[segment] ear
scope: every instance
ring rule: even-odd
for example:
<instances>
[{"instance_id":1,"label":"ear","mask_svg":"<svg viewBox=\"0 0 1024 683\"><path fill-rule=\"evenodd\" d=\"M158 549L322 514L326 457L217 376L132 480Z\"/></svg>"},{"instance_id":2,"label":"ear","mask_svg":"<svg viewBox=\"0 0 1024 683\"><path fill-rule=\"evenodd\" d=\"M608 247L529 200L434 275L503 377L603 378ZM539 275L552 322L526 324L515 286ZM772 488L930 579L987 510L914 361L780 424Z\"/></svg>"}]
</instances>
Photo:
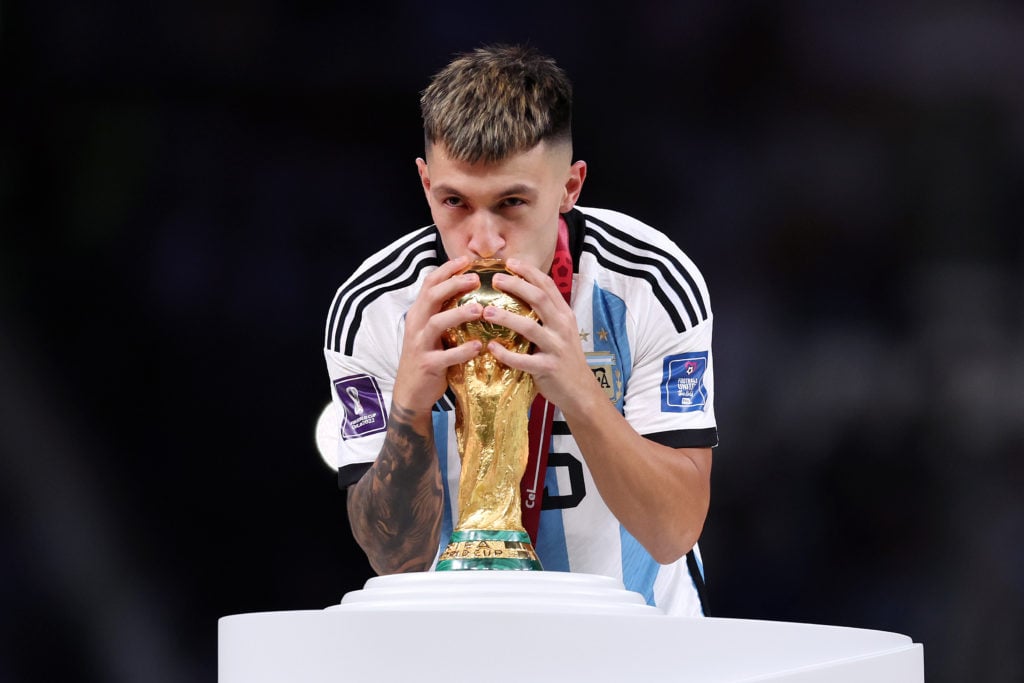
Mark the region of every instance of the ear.
<instances>
[{"instance_id":1,"label":"ear","mask_svg":"<svg viewBox=\"0 0 1024 683\"><path fill-rule=\"evenodd\" d=\"M430 182L428 169L426 161L422 158L416 158L416 164L418 172L425 195L429 198Z\"/></svg>"},{"instance_id":2,"label":"ear","mask_svg":"<svg viewBox=\"0 0 1024 683\"><path fill-rule=\"evenodd\" d=\"M559 213L566 213L574 207L580 195L587 171L587 165L585 161L580 160L573 163L570 169L568 178L565 185L565 191L559 207Z\"/></svg>"}]
</instances>

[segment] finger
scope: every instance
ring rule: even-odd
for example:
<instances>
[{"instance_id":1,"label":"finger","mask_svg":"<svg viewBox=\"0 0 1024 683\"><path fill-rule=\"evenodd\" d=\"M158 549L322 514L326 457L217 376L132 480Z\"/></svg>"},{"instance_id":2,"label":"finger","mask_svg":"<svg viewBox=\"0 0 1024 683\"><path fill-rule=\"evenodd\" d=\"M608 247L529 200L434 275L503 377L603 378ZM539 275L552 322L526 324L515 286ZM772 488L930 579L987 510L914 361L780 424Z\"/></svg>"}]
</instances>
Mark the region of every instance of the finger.
<instances>
[{"instance_id":1,"label":"finger","mask_svg":"<svg viewBox=\"0 0 1024 683\"><path fill-rule=\"evenodd\" d=\"M536 300L543 294L543 290L518 275L512 275L504 273L496 273L493 277L492 282L495 288L502 292L516 296L525 300L529 303L531 299Z\"/></svg>"},{"instance_id":2,"label":"finger","mask_svg":"<svg viewBox=\"0 0 1024 683\"><path fill-rule=\"evenodd\" d=\"M468 256L462 256L451 260L442 264L425 278L425 283L436 284L453 276L465 270L471 262Z\"/></svg>"},{"instance_id":3,"label":"finger","mask_svg":"<svg viewBox=\"0 0 1024 683\"><path fill-rule=\"evenodd\" d=\"M483 349L483 343L479 340L471 340L462 344L443 351L438 352L440 361L446 368L466 362L480 355Z\"/></svg>"},{"instance_id":4,"label":"finger","mask_svg":"<svg viewBox=\"0 0 1024 683\"><path fill-rule=\"evenodd\" d=\"M481 319L484 307L475 301L439 312L431 317L428 323L428 336L435 338L439 337L446 329L458 327L465 323Z\"/></svg>"},{"instance_id":5,"label":"finger","mask_svg":"<svg viewBox=\"0 0 1024 683\"><path fill-rule=\"evenodd\" d=\"M447 329L456 327L471 321L480 319L482 315L482 306L478 303L472 302L465 305L452 308L428 315L412 316L412 309L406 317L407 334L406 339L406 347L409 352L427 352L440 349L443 345L442 336Z\"/></svg>"},{"instance_id":6,"label":"finger","mask_svg":"<svg viewBox=\"0 0 1024 683\"><path fill-rule=\"evenodd\" d=\"M487 343L487 350L500 362L515 369L522 369L521 364L524 357L528 358L529 354L518 353L510 350L499 342L493 340Z\"/></svg>"},{"instance_id":7,"label":"finger","mask_svg":"<svg viewBox=\"0 0 1024 683\"><path fill-rule=\"evenodd\" d=\"M457 269L453 270L450 262L443 267L431 273L424 281L424 286L417 297L414 307L418 306L422 316L435 313L449 301L479 287L480 283L479 276L474 273L465 273L459 274Z\"/></svg>"},{"instance_id":8,"label":"finger","mask_svg":"<svg viewBox=\"0 0 1024 683\"><path fill-rule=\"evenodd\" d=\"M521 370L536 376L537 373L541 371L544 365L542 360L533 354L515 352L505 347L499 342L493 340L487 344L487 350L501 363L516 370Z\"/></svg>"},{"instance_id":9,"label":"finger","mask_svg":"<svg viewBox=\"0 0 1024 683\"><path fill-rule=\"evenodd\" d=\"M553 279L546 273L534 266L524 261L517 259L510 259L507 264L510 271L532 285L543 291L550 296L562 297Z\"/></svg>"},{"instance_id":10,"label":"finger","mask_svg":"<svg viewBox=\"0 0 1024 683\"><path fill-rule=\"evenodd\" d=\"M544 319L544 314L550 315L556 311L560 302L565 303L551 277L549 277L533 267L532 272L526 273L530 279L516 275L495 274L493 281L494 286L498 290L519 298L524 301Z\"/></svg>"},{"instance_id":11,"label":"finger","mask_svg":"<svg viewBox=\"0 0 1024 683\"><path fill-rule=\"evenodd\" d=\"M507 310L503 308L494 306L485 306L482 312L482 317L486 322L507 328L521 335L538 346L542 345L543 328L536 320Z\"/></svg>"},{"instance_id":12,"label":"finger","mask_svg":"<svg viewBox=\"0 0 1024 683\"><path fill-rule=\"evenodd\" d=\"M484 312L484 319L510 328L524 335L539 346L546 349L551 340L542 338L545 333L575 337L577 334L574 314L565 301L550 278L544 277L551 286L550 291L543 290L514 276L505 276L509 279L500 285L509 294L519 298L528 304L539 319L540 323L533 323L537 328L487 308Z\"/></svg>"},{"instance_id":13,"label":"finger","mask_svg":"<svg viewBox=\"0 0 1024 683\"><path fill-rule=\"evenodd\" d=\"M428 293L430 300L439 306L450 300L475 289L480 285L479 275L475 273L465 273L455 275L430 287Z\"/></svg>"},{"instance_id":14,"label":"finger","mask_svg":"<svg viewBox=\"0 0 1024 683\"><path fill-rule=\"evenodd\" d=\"M495 274L492 283L497 290L518 299L523 302L542 319L552 316L557 309L552 308L549 295L540 288L517 276L504 274Z\"/></svg>"}]
</instances>

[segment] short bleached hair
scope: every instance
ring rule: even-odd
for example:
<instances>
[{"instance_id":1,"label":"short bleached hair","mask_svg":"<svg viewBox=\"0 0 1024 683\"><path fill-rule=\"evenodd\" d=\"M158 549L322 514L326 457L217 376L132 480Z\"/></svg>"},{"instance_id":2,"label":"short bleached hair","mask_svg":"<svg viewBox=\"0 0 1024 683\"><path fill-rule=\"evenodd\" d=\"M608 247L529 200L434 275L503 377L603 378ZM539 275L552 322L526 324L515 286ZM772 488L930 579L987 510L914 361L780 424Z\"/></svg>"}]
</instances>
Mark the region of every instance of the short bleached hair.
<instances>
[{"instance_id":1,"label":"short bleached hair","mask_svg":"<svg viewBox=\"0 0 1024 683\"><path fill-rule=\"evenodd\" d=\"M426 144L443 146L451 158L469 163L498 161L533 148L542 141L552 143L571 143L572 85L565 72L550 58L530 47L510 45L491 45L458 55L444 68L436 74L421 95L420 103Z\"/></svg>"}]
</instances>

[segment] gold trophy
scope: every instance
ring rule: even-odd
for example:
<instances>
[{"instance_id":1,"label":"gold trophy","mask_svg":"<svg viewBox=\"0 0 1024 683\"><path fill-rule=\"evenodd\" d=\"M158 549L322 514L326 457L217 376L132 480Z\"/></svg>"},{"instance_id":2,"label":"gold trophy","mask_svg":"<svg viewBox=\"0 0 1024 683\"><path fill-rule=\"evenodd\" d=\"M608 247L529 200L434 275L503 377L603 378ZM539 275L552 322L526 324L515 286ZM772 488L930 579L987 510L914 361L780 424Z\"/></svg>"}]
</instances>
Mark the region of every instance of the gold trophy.
<instances>
[{"instance_id":1,"label":"gold trophy","mask_svg":"<svg viewBox=\"0 0 1024 683\"><path fill-rule=\"evenodd\" d=\"M448 369L447 380L456 397L456 434L461 463L458 504L458 520L449 543L437 563L437 571L494 569L511 570L541 570L542 566L523 526L520 505L520 484L528 459L528 413L536 392L532 375L501 364L485 347L493 339L519 354L528 352L532 343L510 329L477 319L445 331L442 342L449 348L477 338L486 345L477 357ZM466 270L479 274L481 287L445 303L447 309L475 301L484 306L491 305L536 319L536 314L522 300L492 288L494 273L509 272L501 259L479 259Z\"/></svg>"}]
</instances>

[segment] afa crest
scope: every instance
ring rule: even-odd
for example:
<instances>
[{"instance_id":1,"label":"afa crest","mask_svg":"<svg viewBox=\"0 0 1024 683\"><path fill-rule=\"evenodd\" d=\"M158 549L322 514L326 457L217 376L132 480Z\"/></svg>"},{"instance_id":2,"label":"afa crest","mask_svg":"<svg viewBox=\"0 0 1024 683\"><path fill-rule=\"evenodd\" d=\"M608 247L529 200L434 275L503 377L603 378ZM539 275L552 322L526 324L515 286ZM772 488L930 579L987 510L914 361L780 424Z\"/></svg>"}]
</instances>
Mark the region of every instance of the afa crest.
<instances>
[{"instance_id":1,"label":"afa crest","mask_svg":"<svg viewBox=\"0 0 1024 683\"><path fill-rule=\"evenodd\" d=\"M588 364L598 383L608 396L611 402L617 405L622 400L622 375L615 354L608 352L586 352L586 356Z\"/></svg>"}]
</instances>

